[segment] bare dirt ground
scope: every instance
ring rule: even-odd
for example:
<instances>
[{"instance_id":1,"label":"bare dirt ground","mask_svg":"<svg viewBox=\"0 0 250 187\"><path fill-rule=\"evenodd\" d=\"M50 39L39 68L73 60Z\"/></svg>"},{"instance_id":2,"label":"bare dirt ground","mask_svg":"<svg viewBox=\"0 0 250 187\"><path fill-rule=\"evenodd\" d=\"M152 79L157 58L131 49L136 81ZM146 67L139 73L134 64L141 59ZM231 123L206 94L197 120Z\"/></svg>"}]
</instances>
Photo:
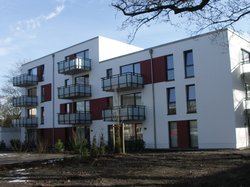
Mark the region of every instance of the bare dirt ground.
<instances>
[{"instance_id":1,"label":"bare dirt ground","mask_svg":"<svg viewBox=\"0 0 250 187\"><path fill-rule=\"evenodd\" d=\"M173 186L177 187L196 186L250 186L250 149L246 150L231 150L209 151L197 151L171 152L167 151L157 152L148 152L119 155L108 155L104 157L96 159L88 159L82 160L78 158L73 158L57 159L46 161L40 161L25 163L0 165L0 186L123 186Z\"/></svg>"}]
</instances>

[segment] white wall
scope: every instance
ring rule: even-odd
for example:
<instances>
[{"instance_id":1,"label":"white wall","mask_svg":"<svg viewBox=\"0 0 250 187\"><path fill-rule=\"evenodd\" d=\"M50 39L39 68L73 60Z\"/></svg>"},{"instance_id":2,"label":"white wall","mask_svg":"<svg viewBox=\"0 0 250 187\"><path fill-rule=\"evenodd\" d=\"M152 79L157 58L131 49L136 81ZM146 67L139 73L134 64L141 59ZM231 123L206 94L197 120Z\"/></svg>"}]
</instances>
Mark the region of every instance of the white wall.
<instances>
[{"instance_id":1,"label":"white wall","mask_svg":"<svg viewBox=\"0 0 250 187\"><path fill-rule=\"evenodd\" d=\"M238 62L239 51L238 38L234 42L236 47L232 47L230 42L230 49L228 49L228 38L227 31L224 31L220 34L212 33L178 41L159 46L153 47L153 58L173 54L174 56L175 81L155 83L156 125L156 136L157 148L169 148L169 142L168 121L197 120L198 124L198 136L199 148L229 148L244 147L246 144L246 128L241 125L245 123L244 110L244 106L238 103L244 98L244 93L242 81L240 78L240 69L235 68L232 70ZM54 101L40 103L38 109L43 105L45 108L45 124L38 128L51 128L53 123L57 127L66 127L66 125L57 125L57 115L60 111L60 104L65 103L72 102L72 100L57 99L57 87L64 86L64 79L69 79L72 83L75 76L82 75L68 76L62 75L57 73L57 62L64 60L65 56L88 49L92 67L91 71L83 74L89 74L89 81L92 88L92 99L100 98L110 96L117 97L116 93L102 91L101 78L106 76L106 69L113 68L113 74L120 74L120 66L150 59L149 50L142 50L139 48L125 44L102 37L95 38L57 52L55 54L54 73L55 83L53 87L54 93ZM153 104L152 101L152 85L148 84L142 90L138 90L142 92L142 101L146 108L146 119L143 123L144 139L147 148L154 148ZM38 84L38 96L40 93L40 86L48 83L52 83L53 73L53 65L52 54L24 65L26 72L30 67L35 67L41 64L45 64L45 81ZM195 83L196 89L197 114L186 114L186 85ZM186 79L184 76L184 56L182 52L193 49L195 78ZM176 99L177 115L167 115L167 102L166 89L170 87L175 87L176 91ZM108 138L107 125L112 124L101 120L95 120L91 126L91 139L96 135L103 133L106 140ZM131 54L117 57L116 56L130 52L135 52ZM118 104L114 98L114 105ZM229 52L235 55L230 57ZM52 120L52 115L54 115L54 123ZM138 92L137 90L127 93Z\"/></svg>"},{"instance_id":2,"label":"white wall","mask_svg":"<svg viewBox=\"0 0 250 187\"><path fill-rule=\"evenodd\" d=\"M249 146L249 137L248 130L249 126L245 112L245 98L246 92L245 94L244 80L242 76L243 71L242 60L242 49L246 50L250 53L250 42L242 38L238 35L233 33L234 32L228 32L229 49L230 55L230 60L231 68L230 66L232 76L233 94L233 99L235 118L235 123L236 147L239 148L245 147Z\"/></svg>"}]
</instances>

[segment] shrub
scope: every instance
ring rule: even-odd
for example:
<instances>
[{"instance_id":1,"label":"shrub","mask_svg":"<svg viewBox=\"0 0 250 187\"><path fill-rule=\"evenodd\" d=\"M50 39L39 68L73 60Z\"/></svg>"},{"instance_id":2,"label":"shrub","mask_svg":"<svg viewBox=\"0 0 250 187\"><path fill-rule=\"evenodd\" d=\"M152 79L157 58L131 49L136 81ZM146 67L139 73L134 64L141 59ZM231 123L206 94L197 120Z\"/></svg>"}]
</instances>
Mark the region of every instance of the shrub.
<instances>
[{"instance_id":1,"label":"shrub","mask_svg":"<svg viewBox=\"0 0 250 187\"><path fill-rule=\"evenodd\" d=\"M0 143L0 151L5 151L6 149L6 145L3 139Z\"/></svg>"},{"instance_id":2,"label":"shrub","mask_svg":"<svg viewBox=\"0 0 250 187\"><path fill-rule=\"evenodd\" d=\"M85 139L80 143L79 152L82 158L83 157L84 158L88 157L88 143L87 139Z\"/></svg>"},{"instance_id":3,"label":"shrub","mask_svg":"<svg viewBox=\"0 0 250 187\"><path fill-rule=\"evenodd\" d=\"M145 142L142 140L127 140L125 143L126 147L126 151L133 152L137 151L141 151L144 150L145 146Z\"/></svg>"},{"instance_id":4,"label":"shrub","mask_svg":"<svg viewBox=\"0 0 250 187\"><path fill-rule=\"evenodd\" d=\"M23 150L21 141L18 139L11 139L10 142L12 150L16 152L21 152Z\"/></svg>"},{"instance_id":5,"label":"shrub","mask_svg":"<svg viewBox=\"0 0 250 187\"><path fill-rule=\"evenodd\" d=\"M64 145L61 139L58 139L55 145L55 148L56 152L60 153L64 152Z\"/></svg>"},{"instance_id":6,"label":"shrub","mask_svg":"<svg viewBox=\"0 0 250 187\"><path fill-rule=\"evenodd\" d=\"M99 151L99 155L101 156L105 155L106 151L106 147L103 134L101 134L100 139Z\"/></svg>"},{"instance_id":7,"label":"shrub","mask_svg":"<svg viewBox=\"0 0 250 187\"><path fill-rule=\"evenodd\" d=\"M41 153L45 153L47 150L48 142L47 142L44 140L39 138L37 141L36 147L37 151L37 152Z\"/></svg>"},{"instance_id":8,"label":"shrub","mask_svg":"<svg viewBox=\"0 0 250 187\"><path fill-rule=\"evenodd\" d=\"M96 135L94 135L91 147L91 153L90 153L92 157L95 157L95 159L98 155L98 150L97 146Z\"/></svg>"}]
</instances>

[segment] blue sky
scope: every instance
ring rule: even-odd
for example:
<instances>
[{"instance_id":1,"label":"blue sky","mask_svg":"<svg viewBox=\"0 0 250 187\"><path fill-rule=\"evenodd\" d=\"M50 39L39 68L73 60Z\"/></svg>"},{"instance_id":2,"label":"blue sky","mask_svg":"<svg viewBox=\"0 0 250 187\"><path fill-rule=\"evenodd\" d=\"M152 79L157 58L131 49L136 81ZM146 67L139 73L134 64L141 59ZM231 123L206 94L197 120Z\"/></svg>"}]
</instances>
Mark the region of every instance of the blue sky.
<instances>
[{"instance_id":1,"label":"blue sky","mask_svg":"<svg viewBox=\"0 0 250 187\"><path fill-rule=\"evenodd\" d=\"M89 39L99 35L119 40L119 41L128 42L129 29L121 31L119 28L122 22L125 18L122 14L117 12L114 8L110 6L111 0L0 0L0 61L1 65L0 72L0 87L3 80L2 76L8 73L9 69L13 68L13 64L18 62L29 61L40 57L75 44ZM187 37L191 34L183 29L172 27L163 23L159 23L148 27L141 28L132 44L140 47L145 48Z\"/></svg>"}]
</instances>

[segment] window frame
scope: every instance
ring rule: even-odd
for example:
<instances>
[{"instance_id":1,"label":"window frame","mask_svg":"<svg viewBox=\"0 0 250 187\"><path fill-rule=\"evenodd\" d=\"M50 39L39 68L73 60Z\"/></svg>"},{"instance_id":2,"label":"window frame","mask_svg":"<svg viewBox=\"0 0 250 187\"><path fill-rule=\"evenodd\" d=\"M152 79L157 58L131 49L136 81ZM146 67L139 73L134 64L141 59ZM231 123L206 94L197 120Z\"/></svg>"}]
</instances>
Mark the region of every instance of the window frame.
<instances>
[{"instance_id":1,"label":"window frame","mask_svg":"<svg viewBox=\"0 0 250 187\"><path fill-rule=\"evenodd\" d=\"M193 50L186 50L188 51L184 51L184 60L185 74L185 78L191 78L195 77L194 66L193 54ZM192 64L187 63L189 62L188 59L188 54L191 53L192 55ZM187 70L188 68L192 68L193 75L188 75L188 71Z\"/></svg>"},{"instance_id":2,"label":"window frame","mask_svg":"<svg viewBox=\"0 0 250 187\"><path fill-rule=\"evenodd\" d=\"M173 54L168 55L166 57L166 61L165 59L166 63L166 80L169 81L174 81L175 80L174 67L174 59ZM173 67L171 68L169 68L169 63L171 62L167 59L170 57L172 57L172 59ZM173 78L172 79L170 78L169 77L170 74L169 73L171 70L173 73Z\"/></svg>"},{"instance_id":3,"label":"window frame","mask_svg":"<svg viewBox=\"0 0 250 187\"><path fill-rule=\"evenodd\" d=\"M195 84L188 84L190 85L186 85L186 99L187 109L187 113L197 113L196 97L196 95ZM190 89L188 88L193 87L194 87L194 93L195 99L190 99ZM190 110L189 104L190 102L194 102L195 104L195 110Z\"/></svg>"},{"instance_id":4,"label":"window frame","mask_svg":"<svg viewBox=\"0 0 250 187\"><path fill-rule=\"evenodd\" d=\"M136 74L141 74L141 66L140 62L135 62L137 63L133 63L120 66L120 74L127 73L129 72L122 72L122 68L128 66L132 66L132 72L128 71L131 73ZM139 72L135 72L136 68L134 67L137 65L139 65L140 69L140 71Z\"/></svg>"},{"instance_id":5,"label":"window frame","mask_svg":"<svg viewBox=\"0 0 250 187\"><path fill-rule=\"evenodd\" d=\"M171 87L167 88L167 114L170 115L174 115L176 114L176 94L175 87ZM171 99L171 93L170 95L171 91L172 89L174 92L174 99L175 101L170 101ZM175 108L173 112L172 113L173 108L171 111L171 107L170 107L173 103L175 106Z\"/></svg>"}]
</instances>

